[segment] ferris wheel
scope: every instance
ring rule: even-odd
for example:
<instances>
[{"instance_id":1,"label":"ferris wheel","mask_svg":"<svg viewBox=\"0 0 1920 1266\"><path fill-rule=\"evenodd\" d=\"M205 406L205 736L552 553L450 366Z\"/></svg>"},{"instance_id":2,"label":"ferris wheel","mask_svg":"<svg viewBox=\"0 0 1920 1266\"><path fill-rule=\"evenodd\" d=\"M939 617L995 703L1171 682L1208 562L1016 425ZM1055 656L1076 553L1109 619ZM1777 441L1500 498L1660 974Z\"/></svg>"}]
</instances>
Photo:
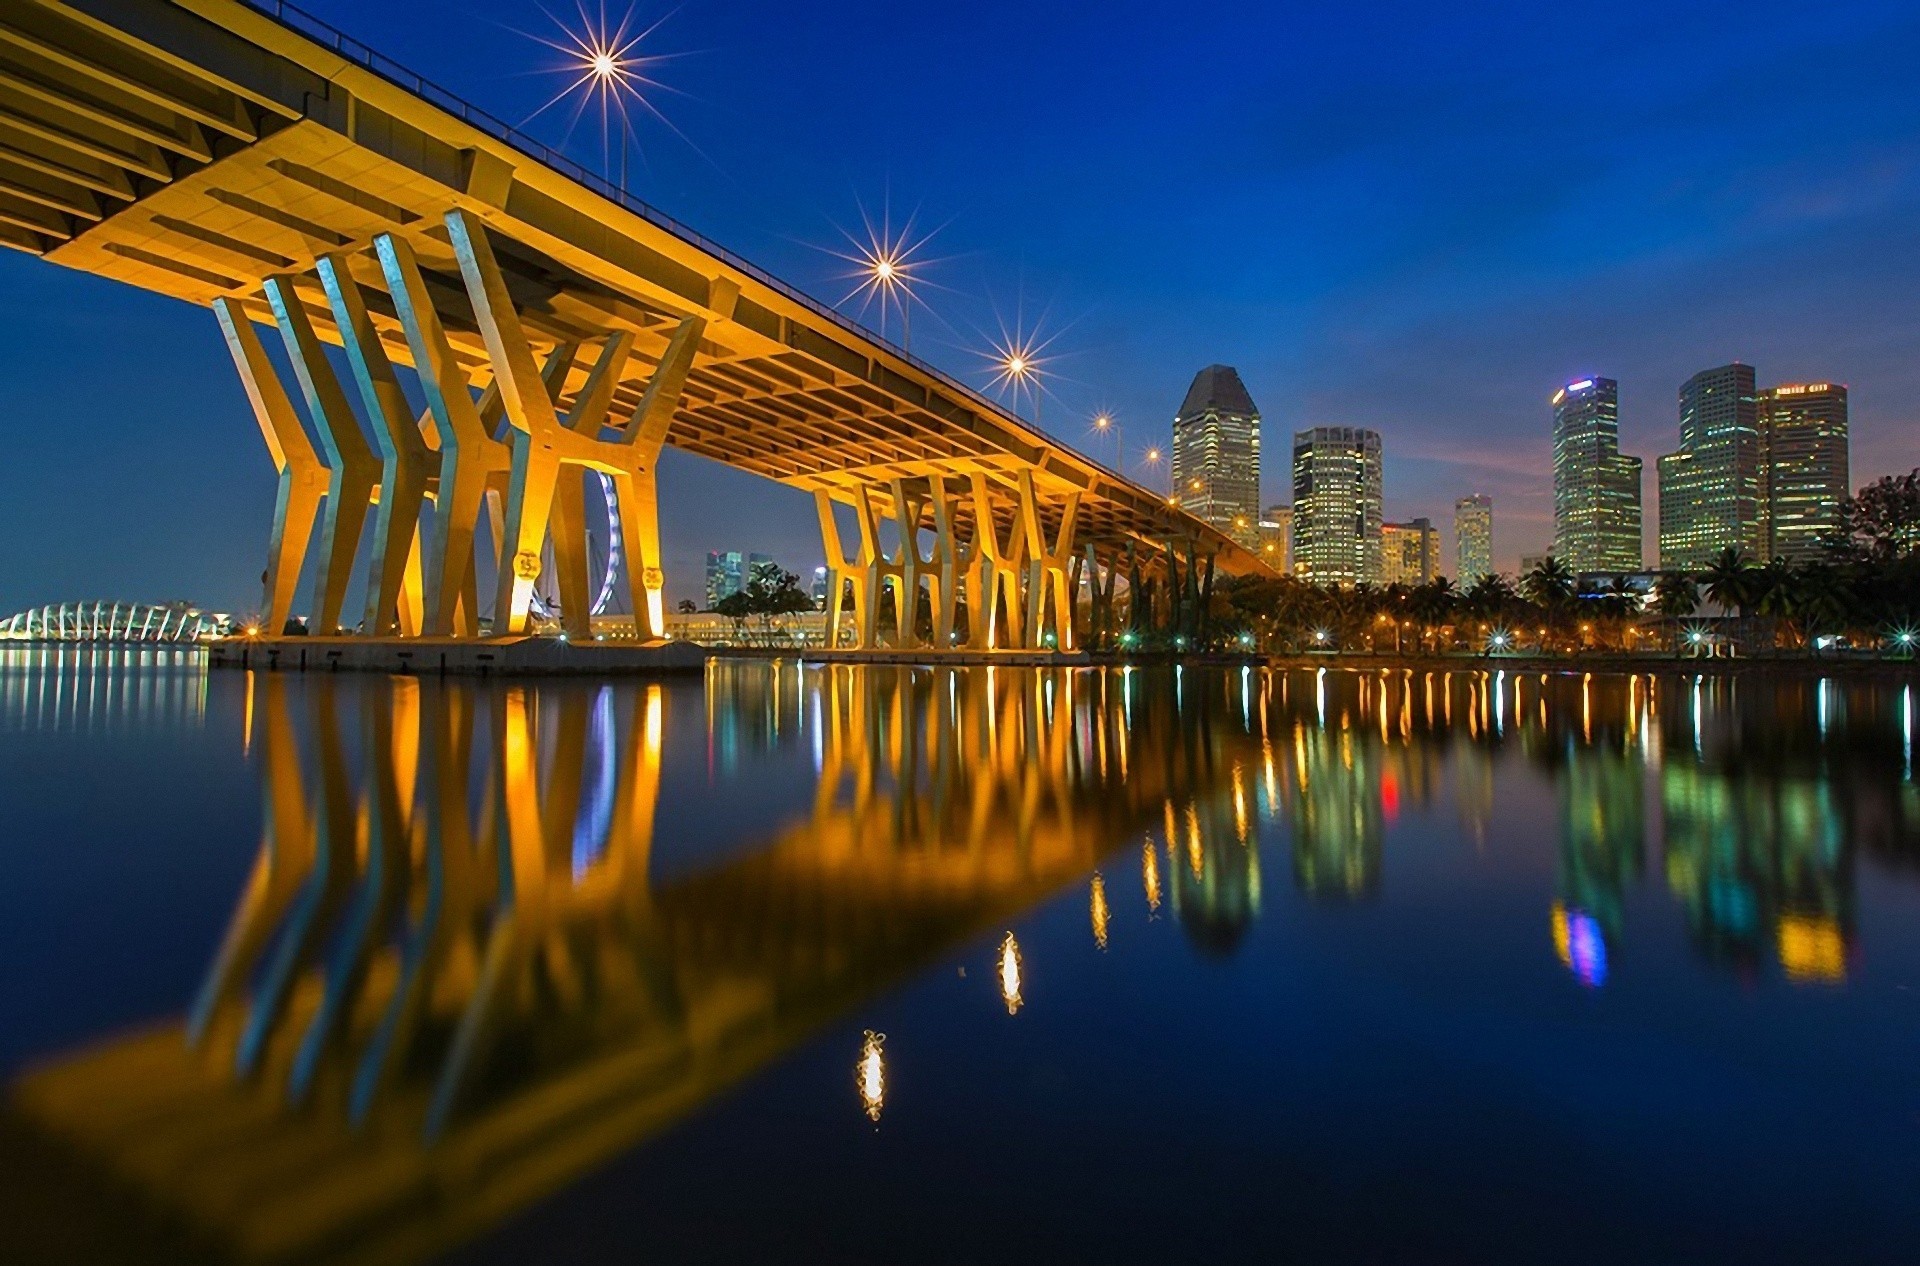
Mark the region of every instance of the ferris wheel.
<instances>
[{"instance_id":1,"label":"ferris wheel","mask_svg":"<svg viewBox=\"0 0 1920 1266\"><path fill-rule=\"evenodd\" d=\"M600 524L592 523L594 512L590 508L587 538L589 575L595 596L590 609L591 615L618 614L623 603L619 581L624 569L619 502L612 477L594 470L591 477L596 481L604 514ZM536 618L546 620L556 620L562 612L552 540L550 534L542 553L542 570L534 585L530 606Z\"/></svg>"}]
</instances>

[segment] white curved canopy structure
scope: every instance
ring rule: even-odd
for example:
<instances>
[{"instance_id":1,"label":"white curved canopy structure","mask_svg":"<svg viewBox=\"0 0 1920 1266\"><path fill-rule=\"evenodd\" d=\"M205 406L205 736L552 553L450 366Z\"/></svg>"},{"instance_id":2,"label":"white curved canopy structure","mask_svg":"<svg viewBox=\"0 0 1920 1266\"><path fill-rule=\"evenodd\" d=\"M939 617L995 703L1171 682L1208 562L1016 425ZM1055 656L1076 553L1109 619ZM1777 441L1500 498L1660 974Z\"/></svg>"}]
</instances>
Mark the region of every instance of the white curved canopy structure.
<instances>
[{"instance_id":1,"label":"white curved canopy structure","mask_svg":"<svg viewBox=\"0 0 1920 1266\"><path fill-rule=\"evenodd\" d=\"M136 603L95 601L50 605L24 611L0 621L0 640L175 643L194 642L220 634L222 618L179 603L160 605Z\"/></svg>"}]
</instances>

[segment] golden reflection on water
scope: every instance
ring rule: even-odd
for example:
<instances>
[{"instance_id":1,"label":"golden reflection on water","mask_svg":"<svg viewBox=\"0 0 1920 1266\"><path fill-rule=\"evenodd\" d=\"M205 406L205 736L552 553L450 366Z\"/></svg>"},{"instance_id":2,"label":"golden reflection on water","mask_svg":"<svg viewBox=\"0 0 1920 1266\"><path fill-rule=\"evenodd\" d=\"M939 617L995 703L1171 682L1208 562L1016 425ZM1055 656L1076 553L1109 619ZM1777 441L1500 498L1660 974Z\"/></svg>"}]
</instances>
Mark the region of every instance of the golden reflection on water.
<instances>
[{"instance_id":1,"label":"golden reflection on water","mask_svg":"<svg viewBox=\"0 0 1920 1266\"><path fill-rule=\"evenodd\" d=\"M1021 991L1022 985L1022 962L1019 947L1013 933L1009 931L1005 935L999 947L997 957L997 974L1000 990L1009 1015L1017 1014L1023 1003Z\"/></svg>"},{"instance_id":2,"label":"golden reflection on water","mask_svg":"<svg viewBox=\"0 0 1920 1266\"><path fill-rule=\"evenodd\" d=\"M1102 864L1138 841L1143 896L1205 954L1235 954L1263 912L1262 860L1286 867L1301 899L1332 904L1376 900L1386 891L1389 831L1411 814L1483 843L1500 823L1496 768L1521 769L1546 786L1553 821L1527 824L1558 853L1550 891L1528 897L1532 945L1585 988L1607 987L1611 949L1632 935L1628 894L1658 884L1682 911L1696 953L1749 975L1766 966L1790 984L1844 985L1855 946L1853 859L1862 848L1905 857L1920 833L1907 696L1861 687L1694 678L1660 702L1654 678L1379 673L1233 674L731 664L695 684L449 684L433 680L247 675L243 745L262 785L260 848L199 992L178 1018L53 1059L16 1082L8 1110L100 1177L240 1260L413 1261L456 1244L658 1132L901 980L963 947L993 946L996 983L1010 1016L1025 1004L1023 951L1008 925L1084 880L1094 943L1106 949L1112 913ZM655 837L681 812L662 765L678 752L697 753L712 784L754 798L769 762L813 771L797 807L770 803L757 836L697 865L657 866ZM0 680L0 723L141 724L140 700L201 725L204 668L145 692L89 664L38 663L30 677ZM882 1037L868 1032L855 1071L863 1112L878 1121L887 1091ZM314 1156L295 1182L261 1157ZM192 1122L231 1123L204 1138Z\"/></svg>"},{"instance_id":3,"label":"golden reflection on water","mask_svg":"<svg viewBox=\"0 0 1920 1266\"><path fill-rule=\"evenodd\" d=\"M1089 886L1089 912L1092 931L1097 948L1105 952L1108 946L1108 934L1109 912L1103 876L1096 870L1091 878Z\"/></svg>"},{"instance_id":4,"label":"golden reflection on water","mask_svg":"<svg viewBox=\"0 0 1920 1266\"><path fill-rule=\"evenodd\" d=\"M856 1072L857 1087L867 1117L876 1124L881 1117L885 1095L885 1075L883 1049L884 1036L868 1029L864 1035L862 1050Z\"/></svg>"}]
</instances>

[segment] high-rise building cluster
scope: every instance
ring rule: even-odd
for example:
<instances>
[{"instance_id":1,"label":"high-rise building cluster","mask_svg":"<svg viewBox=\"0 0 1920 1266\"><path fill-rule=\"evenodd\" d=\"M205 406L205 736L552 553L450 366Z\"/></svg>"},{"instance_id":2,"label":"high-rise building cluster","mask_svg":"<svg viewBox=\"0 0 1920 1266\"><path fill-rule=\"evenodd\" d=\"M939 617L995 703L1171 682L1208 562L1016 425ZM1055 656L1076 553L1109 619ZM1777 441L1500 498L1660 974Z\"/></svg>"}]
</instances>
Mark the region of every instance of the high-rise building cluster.
<instances>
[{"instance_id":1,"label":"high-rise building cluster","mask_svg":"<svg viewBox=\"0 0 1920 1266\"><path fill-rule=\"evenodd\" d=\"M1737 363L1697 373L1679 389L1679 449L1658 459L1659 568L1699 571L1729 546L1758 561L1804 562L1818 556L1826 537L1837 529L1849 485L1847 387L1829 382L1794 383L1760 389L1752 366ZM1259 508L1260 414L1235 368L1213 364L1197 373L1175 418L1172 448L1173 498L1178 505L1259 553L1275 568L1318 584L1423 584L1442 574L1440 534L1428 518L1386 523L1383 515L1382 436L1371 429L1321 425L1294 432L1291 470L1293 504ZM1550 556L1576 575L1635 573L1643 569L1643 460L1620 451L1618 382L1592 375L1565 383L1551 397L1554 516L1552 552L1522 557L1522 571ZM1495 570L1492 498L1476 492L1454 502L1454 582L1464 589Z\"/></svg>"},{"instance_id":2,"label":"high-rise building cluster","mask_svg":"<svg viewBox=\"0 0 1920 1266\"><path fill-rule=\"evenodd\" d=\"M739 551L714 551L707 554L705 577L706 608L710 610L727 597L745 589L754 576L756 568L774 564L771 556L761 553L743 553Z\"/></svg>"},{"instance_id":3,"label":"high-rise building cluster","mask_svg":"<svg viewBox=\"0 0 1920 1266\"><path fill-rule=\"evenodd\" d=\"M1172 495L1176 504L1257 552L1275 569L1321 584L1420 584L1442 575L1440 532L1428 518L1393 524L1383 521L1382 441L1378 431L1348 427L1314 427L1295 432L1292 455L1293 503L1259 507L1260 413L1236 369L1216 363L1197 373L1175 418L1172 446ZM1492 500L1480 495L1460 502L1455 525L1468 524L1462 558L1475 564L1474 576L1492 570Z\"/></svg>"},{"instance_id":4,"label":"high-rise building cluster","mask_svg":"<svg viewBox=\"0 0 1920 1266\"><path fill-rule=\"evenodd\" d=\"M1759 561L1803 562L1817 556L1823 538L1840 526L1840 508L1849 491L1847 388L1828 382L1789 384L1759 390L1754 367L1736 363L1696 373L1679 390L1680 448L1659 460L1659 549L1661 570L1698 570L1729 546Z\"/></svg>"}]
</instances>

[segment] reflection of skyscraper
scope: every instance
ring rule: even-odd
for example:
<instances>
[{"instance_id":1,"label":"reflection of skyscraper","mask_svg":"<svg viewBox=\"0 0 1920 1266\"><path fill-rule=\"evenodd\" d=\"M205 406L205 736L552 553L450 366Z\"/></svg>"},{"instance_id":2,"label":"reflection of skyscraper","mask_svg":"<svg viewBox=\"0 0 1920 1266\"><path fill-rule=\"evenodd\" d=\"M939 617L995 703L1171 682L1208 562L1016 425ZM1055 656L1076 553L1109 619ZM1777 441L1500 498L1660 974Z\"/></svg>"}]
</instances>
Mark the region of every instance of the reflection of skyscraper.
<instances>
[{"instance_id":1,"label":"reflection of skyscraper","mask_svg":"<svg viewBox=\"0 0 1920 1266\"><path fill-rule=\"evenodd\" d=\"M1382 448L1378 432L1346 427L1316 427L1294 434L1294 571L1304 579L1323 585L1377 582L1381 572L1382 488Z\"/></svg>"},{"instance_id":2,"label":"reflection of skyscraper","mask_svg":"<svg viewBox=\"0 0 1920 1266\"><path fill-rule=\"evenodd\" d=\"M1302 729L1296 732L1296 759L1300 772L1299 800L1294 821L1293 861L1296 882L1306 895L1324 899L1356 899L1370 896L1378 889L1384 837L1379 771L1371 744L1351 730Z\"/></svg>"},{"instance_id":3,"label":"reflection of skyscraper","mask_svg":"<svg viewBox=\"0 0 1920 1266\"><path fill-rule=\"evenodd\" d=\"M1560 819L1561 889L1569 904L1594 915L1608 935L1619 934L1625 893L1639 875L1645 829L1644 792L1641 766L1626 753L1605 748L1570 746L1569 757L1557 780Z\"/></svg>"},{"instance_id":4,"label":"reflection of skyscraper","mask_svg":"<svg viewBox=\"0 0 1920 1266\"><path fill-rule=\"evenodd\" d=\"M1555 508L1554 556L1574 572L1634 572L1641 568L1641 460L1618 452L1617 383L1609 378L1587 378L1569 384L1553 396L1553 449Z\"/></svg>"},{"instance_id":5,"label":"reflection of skyscraper","mask_svg":"<svg viewBox=\"0 0 1920 1266\"><path fill-rule=\"evenodd\" d=\"M1476 494L1456 500L1455 505L1456 569L1455 581L1462 588L1469 586L1480 577L1493 573L1492 499L1487 495Z\"/></svg>"},{"instance_id":6,"label":"reflection of skyscraper","mask_svg":"<svg viewBox=\"0 0 1920 1266\"><path fill-rule=\"evenodd\" d=\"M1677 759L1662 769L1661 791L1665 829L1665 866L1669 885L1686 906L1695 937L1709 957L1752 966L1773 955L1791 978L1832 979L1845 975L1845 947L1852 921L1849 836L1832 784L1822 780L1718 771Z\"/></svg>"},{"instance_id":7,"label":"reflection of skyscraper","mask_svg":"<svg viewBox=\"0 0 1920 1266\"><path fill-rule=\"evenodd\" d=\"M1209 954L1227 955L1236 949L1259 914L1260 899L1258 849L1251 841L1237 838L1230 808L1217 802L1209 808L1190 806L1183 815L1176 815L1177 835L1170 860L1171 898L1176 919L1195 947Z\"/></svg>"},{"instance_id":8,"label":"reflection of skyscraper","mask_svg":"<svg viewBox=\"0 0 1920 1266\"><path fill-rule=\"evenodd\" d=\"M1197 373L1174 421L1171 466L1174 493L1183 508L1253 549L1259 546L1260 415L1235 368L1213 364Z\"/></svg>"}]
</instances>

